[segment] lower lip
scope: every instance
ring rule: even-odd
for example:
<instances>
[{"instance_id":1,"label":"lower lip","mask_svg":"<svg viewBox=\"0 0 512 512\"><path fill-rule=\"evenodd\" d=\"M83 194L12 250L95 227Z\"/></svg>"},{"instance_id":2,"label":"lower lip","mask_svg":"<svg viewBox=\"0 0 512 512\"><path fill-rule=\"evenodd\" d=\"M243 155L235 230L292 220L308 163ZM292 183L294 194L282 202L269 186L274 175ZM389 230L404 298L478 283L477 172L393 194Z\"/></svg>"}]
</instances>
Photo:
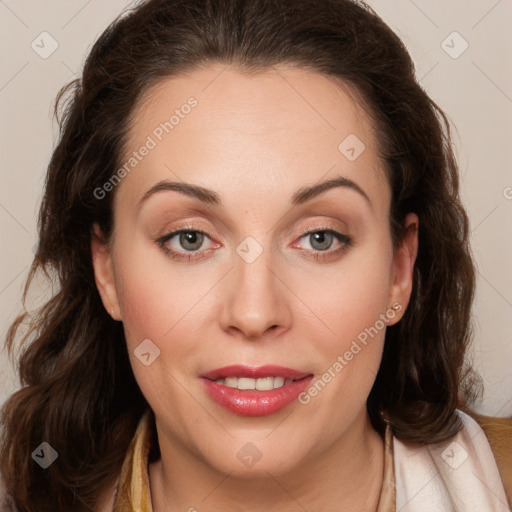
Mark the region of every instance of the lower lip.
<instances>
[{"instance_id":1,"label":"lower lip","mask_svg":"<svg viewBox=\"0 0 512 512\"><path fill-rule=\"evenodd\" d=\"M266 416L277 412L283 409L292 403L309 385L313 378L312 375L272 390L265 391L255 390L240 390L236 388L232 388L207 379L203 379L206 391L211 398L230 412L240 415L247 416Z\"/></svg>"}]
</instances>

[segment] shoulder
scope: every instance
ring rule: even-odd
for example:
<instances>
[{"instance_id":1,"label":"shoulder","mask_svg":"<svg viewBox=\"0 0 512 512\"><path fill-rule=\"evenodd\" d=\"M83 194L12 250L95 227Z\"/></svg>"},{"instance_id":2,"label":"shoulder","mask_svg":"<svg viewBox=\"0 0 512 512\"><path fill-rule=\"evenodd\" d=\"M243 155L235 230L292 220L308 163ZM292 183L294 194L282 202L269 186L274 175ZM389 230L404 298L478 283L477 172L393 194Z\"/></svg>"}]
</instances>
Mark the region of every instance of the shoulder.
<instances>
[{"instance_id":1,"label":"shoulder","mask_svg":"<svg viewBox=\"0 0 512 512\"><path fill-rule=\"evenodd\" d=\"M395 474L397 510L420 512L429 512L433 510L451 510L455 503L457 510L468 510L471 504L471 510L481 510L508 511L512 502L511 457L511 444L512 423L507 419L486 417L467 410L457 410L462 428L453 436L445 441L429 444L413 443L393 437L393 453Z\"/></svg>"},{"instance_id":2,"label":"shoulder","mask_svg":"<svg viewBox=\"0 0 512 512\"><path fill-rule=\"evenodd\" d=\"M480 427L485 435L492 451L506 492L509 503L512 503L512 418L501 418L483 415L472 411L466 411L465 415L462 416L464 422L464 416L472 418Z\"/></svg>"}]
</instances>

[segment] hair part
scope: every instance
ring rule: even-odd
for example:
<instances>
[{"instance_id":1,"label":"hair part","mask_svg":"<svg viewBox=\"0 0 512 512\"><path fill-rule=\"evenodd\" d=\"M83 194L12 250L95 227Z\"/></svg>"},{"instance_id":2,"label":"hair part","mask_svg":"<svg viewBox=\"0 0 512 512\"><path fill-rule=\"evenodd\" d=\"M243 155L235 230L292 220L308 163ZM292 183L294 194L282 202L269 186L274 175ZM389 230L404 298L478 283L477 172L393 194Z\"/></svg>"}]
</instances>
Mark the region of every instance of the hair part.
<instances>
[{"instance_id":1,"label":"hair part","mask_svg":"<svg viewBox=\"0 0 512 512\"><path fill-rule=\"evenodd\" d=\"M401 321L387 330L382 363L366 406L374 427L381 433L387 420L398 438L423 443L445 441L461 428L455 410L472 397L472 376L464 358L471 334L470 311L476 281L468 243L468 220L459 197L459 179L446 117L415 80L413 63L401 41L373 11L362 2L345 0L148 0L123 14L104 31L88 55L81 78L73 81L59 93L55 109L60 124L60 138L49 163L38 223L39 245L26 284L24 298L36 272L43 271L56 285L57 291L35 314L22 313L10 327L5 341L11 355L22 326L29 326L21 337L19 367L22 388L3 405L1 420L0 467L12 507L19 512L92 511L99 494L116 479L138 421L147 405L131 370L122 324L114 321L105 311L96 287L91 256L91 227L96 221L108 239L112 230L112 193L100 200L94 194L119 168L134 109L145 93L162 79L213 63L223 63L254 74L282 63L328 75L357 93L374 120L381 158L386 167L392 194L390 227L395 247L403 237L405 216L412 211L419 216L419 251L414 270L414 283L410 303ZM43 471L29 455L44 440L59 453L59 461Z\"/></svg>"}]
</instances>

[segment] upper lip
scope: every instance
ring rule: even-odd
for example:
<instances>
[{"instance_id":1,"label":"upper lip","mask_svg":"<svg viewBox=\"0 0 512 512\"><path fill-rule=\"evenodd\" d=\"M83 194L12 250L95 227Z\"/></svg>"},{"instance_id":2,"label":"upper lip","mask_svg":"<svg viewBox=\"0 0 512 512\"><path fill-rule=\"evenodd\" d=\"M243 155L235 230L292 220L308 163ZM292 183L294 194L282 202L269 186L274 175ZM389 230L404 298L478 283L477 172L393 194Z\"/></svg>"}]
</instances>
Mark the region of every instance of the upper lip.
<instances>
[{"instance_id":1,"label":"upper lip","mask_svg":"<svg viewBox=\"0 0 512 512\"><path fill-rule=\"evenodd\" d=\"M295 380L301 379L310 375L312 373L302 372L291 368L275 365L251 366L239 365L231 365L209 371L199 376L211 380L216 380L228 377L241 377L259 379L257 378L272 377L277 377L277 376Z\"/></svg>"}]
</instances>

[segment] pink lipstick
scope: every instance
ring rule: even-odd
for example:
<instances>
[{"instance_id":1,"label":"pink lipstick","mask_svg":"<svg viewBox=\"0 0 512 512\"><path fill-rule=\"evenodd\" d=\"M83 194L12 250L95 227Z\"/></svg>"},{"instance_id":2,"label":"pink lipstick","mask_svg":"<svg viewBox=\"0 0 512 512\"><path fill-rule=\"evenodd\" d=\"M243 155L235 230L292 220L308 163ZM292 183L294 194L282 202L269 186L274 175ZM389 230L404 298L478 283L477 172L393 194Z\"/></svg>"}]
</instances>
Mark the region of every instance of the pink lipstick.
<instances>
[{"instance_id":1,"label":"pink lipstick","mask_svg":"<svg viewBox=\"0 0 512 512\"><path fill-rule=\"evenodd\" d=\"M239 415L250 416L264 416L272 414L281 410L292 403L308 386L313 378L313 375L286 367L273 365L254 367L239 365L234 365L216 369L201 375L207 394L216 402L231 412Z\"/></svg>"}]
</instances>

